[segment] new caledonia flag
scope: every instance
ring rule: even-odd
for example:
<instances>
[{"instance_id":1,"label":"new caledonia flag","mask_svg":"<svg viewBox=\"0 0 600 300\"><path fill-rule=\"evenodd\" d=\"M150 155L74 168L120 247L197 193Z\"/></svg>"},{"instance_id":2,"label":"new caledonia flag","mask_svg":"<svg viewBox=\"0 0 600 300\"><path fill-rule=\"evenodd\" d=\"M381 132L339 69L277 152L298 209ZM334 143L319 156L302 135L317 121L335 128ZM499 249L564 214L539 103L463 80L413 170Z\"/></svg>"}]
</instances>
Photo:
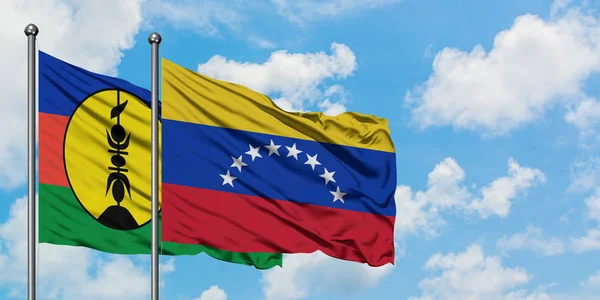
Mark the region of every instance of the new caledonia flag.
<instances>
[{"instance_id":1,"label":"new caledonia flag","mask_svg":"<svg viewBox=\"0 0 600 300\"><path fill-rule=\"evenodd\" d=\"M39 242L63 245L83 246L106 252L120 254L149 254L151 250L151 203L150 199L151 179L151 127L150 92L123 80L93 73L67 63L40 51L39 60ZM250 265L263 269L282 264L282 253L239 253L255 251L225 251L212 247L165 242L161 248L162 253L168 255L196 254L204 252L217 259L235 263ZM159 195L159 201L165 198Z\"/></svg>"},{"instance_id":2,"label":"new caledonia flag","mask_svg":"<svg viewBox=\"0 0 600 300\"><path fill-rule=\"evenodd\" d=\"M163 206L163 241L200 244L237 252L309 253L319 250L332 257L379 266L394 262L394 239L396 171L395 152L386 119L355 113L344 113L334 117L316 113L292 113L281 110L266 96L242 86L213 79L186 69L164 58L162 62Z\"/></svg>"}]
</instances>

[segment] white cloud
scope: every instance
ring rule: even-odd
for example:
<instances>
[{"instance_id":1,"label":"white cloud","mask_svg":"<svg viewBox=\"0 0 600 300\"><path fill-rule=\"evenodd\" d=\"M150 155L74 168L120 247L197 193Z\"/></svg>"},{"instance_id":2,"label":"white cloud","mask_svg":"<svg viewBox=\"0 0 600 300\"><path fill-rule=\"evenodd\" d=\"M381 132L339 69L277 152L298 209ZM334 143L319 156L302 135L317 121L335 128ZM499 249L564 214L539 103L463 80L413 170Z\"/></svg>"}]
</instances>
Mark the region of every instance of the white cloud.
<instances>
[{"instance_id":1,"label":"white cloud","mask_svg":"<svg viewBox=\"0 0 600 300\"><path fill-rule=\"evenodd\" d=\"M406 101L412 104L414 121L422 127L450 125L457 129L480 131L487 135L505 134L527 123L542 117L544 112L556 104L566 104L583 100L585 96L581 86L594 73L600 71L600 21L594 17L583 14L583 10L567 9L561 3L557 3L554 10L555 14L550 20L544 20L537 16L528 14L517 17L512 27L497 34L494 40L493 48L487 53L481 45L475 46L470 52L448 47L437 53L433 63L433 72L427 82L406 94ZM582 119L578 119L579 124L583 124Z\"/></svg>"},{"instance_id":2,"label":"white cloud","mask_svg":"<svg viewBox=\"0 0 600 300\"><path fill-rule=\"evenodd\" d=\"M261 282L266 300L286 300L303 299L313 293L325 293L329 292L341 294L354 294L368 288L375 287L381 279L393 271L394 266L390 264L380 267L373 267L363 264L335 259L318 251L311 254L296 254L284 256L285 268L277 267L264 271Z\"/></svg>"},{"instance_id":3,"label":"white cloud","mask_svg":"<svg viewBox=\"0 0 600 300\"><path fill-rule=\"evenodd\" d=\"M159 272L162 274L175 272L175 260L173 257L169 257L166 262L160 262L159 267Z\"/></svg>"},{"instance_id":4,"label":"white cloud","mask_svg":"<svg viewBox=\"0 0 600 300\"><path fill-rule=\"evenodd\" d=\"M594 99L586 99L577 105L577 107L568 112L565 118L566 121L573 124L577 127L586 135L594 133L594 127L600 123L600 102Z\"/></svg>"},{"instance_id":5,"label":"white cloud","mask_svg":"<svg viewBox=\"0 0 600 300\"><path fill-rule=\"evenodd\" d=\"M551 300L553 299L558 300L552 295L550 295L545 292L535 292L529 293L529 292L525 290L521 290L519 291L510 293L506 295L503 299L504 300ZM578 300L582 300L584 299L580 299Z\"/></svg>"},{"instance_id":6,"label":"white cloud","mask_svg":"<svg viewBox=\"0 0 600 300\"><path fill-rule=\"evenodd\" d=\"M413 297L408 299L415 300L444 299L448 300L479 299L551 299L545 293L537 292L529 294L523 290L513 291L518 287L526 284L534 277L521 267L510 268L503 266L500 256L485 256L480 245L475 244L470 246L463 252L457 254L451 253L445 255L438 253L431 256L424 266L426 270L439 271L438 276L426 278L419 282L419 286L423 293L420 297Z\"/></svg>"},{"instance_id":7,"label":"white cloud","mask_svg":"<svg viewBox=\"0 0 600 300\"><path fill-rule=\"evenodd\" d=\"M150 28L158 24L162 21L165 21L178 30L187 30L203 36L207 36L215 38L223 38L231 34L244 39L251 44L260 48L271 49L277 47L274 43L260 36L253 32L251 24L252 15L257 15L262 16L273 11L272 5L258 1L249 2L245 0L230 0L226 1L210 0L147 0L143 6L144 15L148 20L145 25Z\"/></svg>"},{"instance_id":8,"label":"white cloud","mask_svg":"<svg viewBox=\"0 0 600 300\"><path fill-rule=\"evenodd\" d=\"M508 162L508 176L502 177L495 180L488 186L481 190L483 196L481 199L474 201L470 204L470 209L477 211L484 219L493 214L503 217L508 215L511 204L510 200L514 199L517 193L525 193L527 189L539 183L545 182L545 175L539 170L521 166L511 157Z\"/></svg>"},{"instance_id":9,"label":"white cloud","mask_svg":"<svg viewBox=\"0 0 600 300\"><path fill-rule=\"evenodd\" d=\"M426 48L423 54L423 57L426 58L430 58L433 54L432 52L433 44L429 44Z\"/></svg>"},{"instance_id":10,"label":"white cloud","mask_svg":"<svg viewBox=\"0 0 600 300\"><path fill-rule=\"evenodd\" d=\"M332 102L331 98L344 92L339 85L325 87L324 80L340 80L352 75L357 66L355 55L350 48L342 44L334 43L330 46L332 53L329 55L323 52L309 53L291 53L282 50L273 52L265 63L242 63L217 55L212 57L205 63L199 64L198 71L208 76L246 86L254 90L271 96L278 105L287 110L304 110L305 104L312 105L319 100L322 107L334 114L344 110L343 100Z\"/></svg>"},{"instance_id":11,"label":"white cloud","mask_svg":"<svg viewBox=\"0 0 600 300\"><path fill-rule=\"evenodd\" d=\"M347 101L345 91L342 85L333 85L328 87L324 93L324 97L326 97L322 102L318 103L318 108L322 110L325 115L334 116L346 112L346 108L345 105Z\"/></svg>"},{"instance_id":12,"label":"white cloud","mask_svg":"<svg viewBox=\"0 0 600 300\"><path fill-rule=\"evenodd\" d=\"M600 187L596 188L595 193L593 194L585 200L586 205L587 209L587 217L598 222L600 225Z\"/></svg>"},{"instance_id":13,"label":"white cloud","mask_svg":"<svg viewBox=\"0 0 600 300\"><path fill-rule=\"evenodd\" d=\"M570 177L571 183L567 191L585 192L595 188L600 185L600 157L591 156L587 160L583 160L575 162L572 166L570 172Z\"/></svg>"},{"instance_id":14,"label":"white cloud","mask_svg":"<svg viewBox=\"0 0 600 300\"><path fill-rule=\"evenodd\" d=\"M79 299L145 299L149 298L150 284L148 268L136 266L127 256L115 255L102 256L97 252L87 248L53 245L43 243L38 245L39 252L38 261L38 295L42 298ZM26 283L27 253L27 203L26 198L20 198L11 207L9 219L0 225L0 286L7 286L13 295L24 296ZM161 278L174 270L173 260L168 260L165 265L161 265Z\"/></svg>"},{"instance_id":15,"label":"white cloud","mask_svg":"<svg viewBox=\"0 0 600 300\"><path fill-rule=\"evenodd\" d=\"M401 1L402 0L323 0L294 1L284 0L258 1L236 0L229 0L225 2L216 0L147 0L143 8L146 17L156 23L164 20L177 29L189 30L205 36L223 37L225 33L231 33L246 40L252 44L261 48L270 49L276 48L275 43L256 34L253 24L253 19L258 18L262 19L283 16L286 21L305 27L309 21L326 20L335 17L381 7ZM153 24L145 24L151 27Z\"/></svg>"},{"instance_id":16,"label":"white cloud","mask_svg":"<svg viewBox=\"0 0 600 300\"><path fill-rule=\"evenodd\" d=\"M594 275L590 275L586 281L581 283L582 287L592 289L596 289L600 290L600 271L599 271Z\"/></svg>"},{"instance_id":17,"label":"white cloud","mask_svg":"<svg viewBox=\"0 0 600 300\"><path fill-rule=\"evenodd\" d=\"M267 49L272 49L277 47L275 43L271 41L253 34L249 34L251 35L247 35L249 41L260 48Z\"/></svg>"},{"instance_id":18,"label":"white cloud","mask_svg":"<svg viewBox=\"0 0 600 300\"><path fill-rule=\"evenodd\" d=\"M318 107L322 110L325 115L334 116L338 115L342 113L346 112L346 107L342 104L338 102L336 103L332 103L329 99L325 99L324 101L318 104Z\"/></svg>"},{"instance_id":19,"label":"white cloud","mask_svg":"<svg viewBox=\"0 0 600 300\"><path fill-rule=\"evenodd\" d=\"M337 17L344 14L353 13L363 10L372 9L399 2L402 0L307 0L303 1L287 0L271 0L275 5L277 7L278 13L286 17L291 21L300 25L304 25L306 21L314 20L320 18L326 18Z\"/></svg>"},{"instance_id":20,"label":"white cloud","mask_svg":"<svg viewBox=\"0 0 600 300\"><path fill-rule=\"evenodd\" d=\"M486 218L493 214L503 217L508 215L512 201L516 198L519 193L523 193L537 183L544 181L544 176L542 172L536 169L521 166L511 157L508 161L508 176L501 177L494 180L487 186L473 192L463 182L466 176L464 171L453 158L446 158L440 162L428 176L427 190L412 192L409 186L399 186L396 191L397 214L396 221L396 235L400 237L408 233L414 233L421 231L428 235L433 236L437 235L437 229L445 225L445 221L440 216L441 211L453 210L465 213L477 213L481 218Z\"/></svg>"},{"instance_id":21,"label":"white cloud","mask_svg":"<svg viewBox=\"0 0 600 300\"><path fill-rule=\"evenodd\" d=\"M597 187L594 193L589 196L585 201L586 206L586 210L585 214L587 218L591 220L596 222L597 227L588 229L585 236L579 237L571 238L571 246L574 252L578 253L592 251L596 250L600 250L600 187Z\"/></svg>"},{"instance_id":22,"label":"white cloud","mask_svg":"<svg viewBox=\"0 0 600 300\"><path fill-rule=\"evenodd\" d=\"M455 160L451 158L446 158L435 166L434 170L428 174L427 191L418 191L413 194L411 188L407 186L399 186L396 190L395 196L396 200L396 225L395 233L398 238L402 238L405 234L422 231L428 235L433 236L437 234L436 230L440 227L445 225L445 221L438 215L441 211L453 208L463 208L470 197L468 189L460 183L465 179L465 173Z\"/></svg>"},{"instance_id":23,"label":"white cloud","mask_svg":"<svg viewBox=\"0 0 600 300\"><path fill-rule=\"evenodd\" d=\"M142 0L125 1L113 0L102 1L88 0L75 1L63 0L33 0L24 2L19 0L2 0L0 6L0 38L2 42L0 49L0 90L4 91L0 104L3 108L0 125L3 129L0 133L0 187L15 187L25 182L26 142L26 38L23 31L28 23L33 22L39 27L38 44L41 50L93 71L108 74L116 74L116 67L120 61L124 50L131 48L142 20L141 6Z\"/></svg>"},{"instance_id":24,"label":"white cloud","mask_svg":"<svg viewBox=\"0 0 600 300\"><path fill-rule=\"evenodd\" d=\"M395 192L396 206L395 234L397 238L403 238L406 234L421 231L425 232L427 235L432 236L436 235L436 229L446 224L441 218L437 218L438 214L438 210L436 208L432 207L428 209L430 205L427 198L423 196L424 192L418 191L414 197L410 187L402 185L403 186L398 186Z\"/></svg>"},{"instance_id":25,"label":"white cloud","mask_svg":"<svg viewBox=\"0 0 600 300\"><path fill-rule=\"evenodd\" d=\"M574 252L579 253L591 251L596 250L600 250L600 229L593 228L588 230L585 236L575 238L571 238L571 246Z\"/></svg>"},{"instance_id":26,"label":"white cloud","mask_svg":"<svg viewBox=\"0 0 600 300\"><path fill-rule=\"evenodd\" d=\"M239 30L246 19L243 14L239 9L240 2L235 0L230 0L226 3L218 1L203 0L189 1L190 0L180 1L148 0L144 6L145 15L149 18L156 20L164 20L172 24L175 28L191 30L201 34L211 36L218 35L220 31L218 26L224 26L231 30Z\"/></svg>"},{"instance_id":27,"label":"white cloud","mask_svg":"<svg viewBox=\"0 0 600 300\"><path fill-rule=\"evenodd\" d=\"M558 14L563 12L567 9L568 9L572 1L573 0L555 0L552 4L550 10L550 12L551 16L555 16Z\"/></svg>"},{"instance_id":28,"label":"white cloud","mask_svg":"<svg viewBox=\"0 0 600 300\"><path fill-rule=\"evenodd\" d=\"M194 300L227 300L227 296L226 292L222 289L215 285L206 290L201 294L199 298L195 298Z\"/></svg>"},{"instance_id":29,"label":"white cloud","mask_svg":"<svg viewBox=\"0 0 600 300\"><path fill-rule=\"evenodd\" d=\"M566 248L563 242L557 238L544 238L542 229L534 226L528 226L524 233L518 233L508 237L504 236L498 240L496 246L502 252L506 252L516 250L529 250L540 254L544 256L550 256L562 254L565 252Z\"/></svg>"}]
</instances>

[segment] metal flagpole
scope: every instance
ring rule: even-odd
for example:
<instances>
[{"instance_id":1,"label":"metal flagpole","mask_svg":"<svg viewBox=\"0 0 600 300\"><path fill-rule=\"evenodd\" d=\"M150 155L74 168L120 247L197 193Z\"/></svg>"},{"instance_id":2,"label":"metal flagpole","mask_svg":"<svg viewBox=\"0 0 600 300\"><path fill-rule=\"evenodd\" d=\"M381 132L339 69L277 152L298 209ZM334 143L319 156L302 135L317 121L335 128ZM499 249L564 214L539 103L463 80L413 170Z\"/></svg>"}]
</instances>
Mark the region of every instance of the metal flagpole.
<instances>
[{"instance_id":1,"label":"metal flagpole","mask_svg":"<svg viewBox=\"0 0 600 300\"><path fill-rule=\"evenodd\" d=\"M151 268L151 300L158 300L159 290L159 283L158 234L158 183L158 95L158 65L159 63L158 56L159 45L162 39L158 33L153 33L149 36L148 40L151 45L151 128L151 154L151 190L151 213L152 223Z\"/></svg>"},{"instance_id":2,"label":"metal flagpole","mask_svg":"<svg viewBox=\"0 0 600 300\"><path fill-rule=\"evenodd\" d=\"M36 300L36 247L37 243L36 236L37 221L36 210L36 170L35 166L36 126L36 37L39 31L35 24L30 24L25 27L24 32L28 40L28 112L27 116L28 120L28 300Z\"/></svg>"}]
</instances>

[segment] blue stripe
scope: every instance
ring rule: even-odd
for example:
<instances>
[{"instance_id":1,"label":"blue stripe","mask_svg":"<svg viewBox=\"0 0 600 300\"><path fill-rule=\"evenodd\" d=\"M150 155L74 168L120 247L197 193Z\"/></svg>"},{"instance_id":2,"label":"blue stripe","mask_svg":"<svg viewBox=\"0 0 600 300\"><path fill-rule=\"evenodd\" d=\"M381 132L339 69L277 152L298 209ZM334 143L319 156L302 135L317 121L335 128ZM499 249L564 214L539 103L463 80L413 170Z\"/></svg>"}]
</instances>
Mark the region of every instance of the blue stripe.
<instances>
[{"instance_id":1,"label":"blue stripe","mask_svg":"<svg viewBox=\"0 0 600 300\"><path fill-rule=\"evenodd\" d=\"M366 212L388 216L395 216L394 194L396 186L396 171L395 154L391 153L284 137L169 120L163 120L162 127L162 161L163 182L173 184L235 193L357 211ZM260 146L259 154L263 157L252 162L250 155L244 153L249 150L249 143L254 147ZM271 140L276 144L282 146L278 149L280 156L268 156L269 151L263 145L269 145ZM233 182L234 186L223 185L223 178L218 174L225 174L229 169L231 176L238 177ZM303 152L298 155L298 160L287 156L288 152L286 146L294 145ZM335 171L334 178L336 182L330 182L325 186L325 179L318 176L324 173L324 167L330 172ZM335 191L337 186L346 194L343 198L345 203L339 201L333 202L334 197L329 191ZM304 164L307 160L307 154L312 156L316 154L321 165L316 165L314 172L309 164ZM231 167L233 161L232 157L239 158L248 165L243 167L241 172L235 167Z\"/></svg>"},{"instance_id":2,"label":"blue stripe","mask_svg":"<svg viewBox=\"0 0 600 300\"><path fill-rule=\"evenodd\" d=\"M122 79L103 75L91 72L84 69L68 63L43 52L39 50L39 112L65 116L71 116L80 103L88 97L102 90L118 89L126 91L131 94L136 96L142 100L150 107L151 92ZM161 103L159 101L159 116Z\"/></svg>"}]
</instances>

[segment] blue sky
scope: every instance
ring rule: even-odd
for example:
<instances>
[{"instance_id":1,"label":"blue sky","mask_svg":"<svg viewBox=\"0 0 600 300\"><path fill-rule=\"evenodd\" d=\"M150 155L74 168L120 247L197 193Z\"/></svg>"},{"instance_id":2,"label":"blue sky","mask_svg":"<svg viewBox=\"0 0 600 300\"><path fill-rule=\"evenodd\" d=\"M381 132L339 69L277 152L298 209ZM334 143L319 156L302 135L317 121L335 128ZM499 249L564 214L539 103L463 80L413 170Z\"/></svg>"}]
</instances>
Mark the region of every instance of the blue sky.
<instances>
[{"instance_id":1,"label":"blue sky","mask_svg":"<svg viewBox=\"0 0 600 300\"><path fill-rule=\"evenodd\" d=\"M204 255L163 259L161 298L205 300L244 299L290 300L295 299L592 299L600 293L600 137L600 109L598 79L600 68L600 9L594 1L497 1L387 0L227 1L172 1L158 0L102 1L32 0L26 6L15 0L0 3L1 47L0 86L5 92L0 149L0 299L24 298L26 274L24 203L25 186L25 48L24 25L34 21L40 28L39 49L93 71L116 75L148 89L150 78L148 35L155 30L162 35L161 56L209 76L240 83L267 94L287 110L323 111L330 115L350 110L388 118L396 149L398 174L396 236L397 259L395 267L371 268L355 263L336 260L319 254L285 256L283 269L263 271L213 260ZM143 299L149 298L149 261L147 257L106 255L84 248L44 245L40 247L40 299L51 299Z\"/></svg>"}]
</instances>

